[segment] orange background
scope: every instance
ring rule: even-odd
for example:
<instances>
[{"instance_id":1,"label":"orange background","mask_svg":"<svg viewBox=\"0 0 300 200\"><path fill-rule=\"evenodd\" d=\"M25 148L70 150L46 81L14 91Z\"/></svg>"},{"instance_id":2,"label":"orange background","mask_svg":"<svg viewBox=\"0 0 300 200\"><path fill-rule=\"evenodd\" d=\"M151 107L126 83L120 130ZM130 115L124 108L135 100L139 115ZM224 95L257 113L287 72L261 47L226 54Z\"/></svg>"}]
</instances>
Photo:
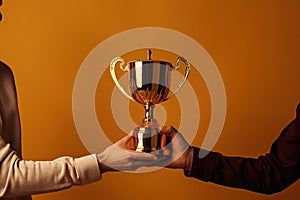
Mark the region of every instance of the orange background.
<instances>
[{"instance_id":1,"label":"orange background","mask_svg":"<svg viewBox=\"0 0 300 200\"><path fill-rule=\"evenodd\" d=\"M223 78L226 89L228 110L222 135L213 150L228 155L236 155L248 157L255 157L268 151L271 144L285 125L294 118L296 105L300 100L300 57L300 2L291 0L284 1L276 0L254 1L238 0L221 1L215 0L206 1L196 0L164 0L142 1L138 0L124 1L118 0L106 1L88 0L84 1L70 0L61 1L57 0L49 1L32 0L20 1L4 1L4 5L0 8L4 18L0 25L0 59L12 67L16 80L22 124L24 158L35 160L50 160L67 154L76 157L88 154L75 129L72 114L72 90L77 71L87 54L98 44L112 35L133 28L151 26L169 28L183 33L193 38L204 47L216 63ZM249 200L258 199L280 199L299 200L300 181L278 194L267 196L243 190L229 188L184 177L182 171L165 169L146 174L106 173L101 181L88 185L48 194L34 195L35 200L62 199L136 199L140 197L144 199L220 199L225 198ZM198 93L199 103L205 108L201 114L202 123L193 145L200 146L209 122L210 106L209 97L199 74L193 69L189 80ZM109 109L102 111L100 91L106 89L107 101L114 85L107 71L101 79L97 91L97 111L100 121L103 114L111 115ZM123 136L117 129L113 120L108 117L105 130L109 130L108 135L113 141ZM168 114L176 104L176 98L169 106ZM167 122L177 125L178 119L174 118Z\"/></svg>"}]
</instances>

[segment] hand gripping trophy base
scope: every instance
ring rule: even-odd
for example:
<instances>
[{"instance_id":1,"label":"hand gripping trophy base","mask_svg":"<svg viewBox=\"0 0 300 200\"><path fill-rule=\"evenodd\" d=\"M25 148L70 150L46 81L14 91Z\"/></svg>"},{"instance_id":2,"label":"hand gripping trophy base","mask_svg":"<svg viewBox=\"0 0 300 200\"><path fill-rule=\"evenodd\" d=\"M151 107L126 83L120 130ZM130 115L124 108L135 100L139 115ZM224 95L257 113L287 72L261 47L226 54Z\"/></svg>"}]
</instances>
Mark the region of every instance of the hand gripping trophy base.
<instances>
[{"instance_id":1,"label":"hand gripping trophy base","mask_svg":"<svg viewBox=\"0 0 300 200\"><path fill-rule=\"evenodd\" d=\"M164 147L168 144L168 143L166 135L160 134L159 131L159 125L156 119L153 118L153 113L154 105L150 106L147 103L145 106L146 112L145 119L144 117L143 124L139 127L137 129L136 138L136 142L137 146L136 151L141 152L146 152L155 154L160 155L170 155L170 150Z\"/></svg>"}]
</instances>

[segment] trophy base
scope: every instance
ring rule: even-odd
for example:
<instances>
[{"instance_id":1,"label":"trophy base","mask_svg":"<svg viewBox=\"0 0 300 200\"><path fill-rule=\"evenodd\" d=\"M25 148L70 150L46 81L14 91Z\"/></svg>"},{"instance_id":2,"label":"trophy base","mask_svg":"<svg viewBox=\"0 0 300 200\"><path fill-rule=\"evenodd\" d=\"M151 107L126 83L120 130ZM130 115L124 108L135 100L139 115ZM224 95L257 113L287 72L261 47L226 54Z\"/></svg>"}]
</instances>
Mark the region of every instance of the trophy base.
<instances>
[{"instance_id":1,"label":"trophy base","mask_svg":"<svg viewBox=\"0 0 300 200\"><path fill-rule=\"evenodd\" d=\"M170 150L165 147L167 144L167 139L166 135L160 134L158 132L158 128L148 127L139 127L136 135L136 139L137 147L135 151L140 152L144 152L151 153L157 155L170 155Z\"/></svg>"}]
</instances>

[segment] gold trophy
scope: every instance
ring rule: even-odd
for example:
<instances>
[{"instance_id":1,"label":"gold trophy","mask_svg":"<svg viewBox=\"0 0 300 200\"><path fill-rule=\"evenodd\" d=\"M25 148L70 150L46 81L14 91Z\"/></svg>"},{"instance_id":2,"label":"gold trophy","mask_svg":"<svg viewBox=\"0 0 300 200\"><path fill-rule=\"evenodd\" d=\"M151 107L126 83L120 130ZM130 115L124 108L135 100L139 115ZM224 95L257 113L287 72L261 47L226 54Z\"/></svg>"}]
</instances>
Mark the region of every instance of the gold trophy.
<instances>
[{"instance_id":1,"label":"gold trophy","mask_svg":"<svg viewBox=\"0 0 300 200\"><path fill-rule=\"evenodd\" d=\"M151 59L151 50L147 49L147 60L135 61L130 61L124 68L124 59L120 57L117 57L112 60L110 66L110 73L116 85L125 96L132 100L144 105L145 111L145 117L137 131L135 144L137 145L136 151L148 152L162 154L166 155L168 151L166 150L158 151L167 145L166 135L158 134L159 129L159 125L156 119L153 118L153 113L154 105L166 101L175 95L183 85L187 79L190 69L190 64L184 57L178 57L176 61L176 66L174 67L168 62ZM171 72L180 68L180 60L185 64L185 73L183 78L173 93L168 96L170 90L171 76ZM119 61L121 70L129 73L129 89L130 95L124 90L117 79L115 72L115 66Z\"/></svg>"}]
</instances>

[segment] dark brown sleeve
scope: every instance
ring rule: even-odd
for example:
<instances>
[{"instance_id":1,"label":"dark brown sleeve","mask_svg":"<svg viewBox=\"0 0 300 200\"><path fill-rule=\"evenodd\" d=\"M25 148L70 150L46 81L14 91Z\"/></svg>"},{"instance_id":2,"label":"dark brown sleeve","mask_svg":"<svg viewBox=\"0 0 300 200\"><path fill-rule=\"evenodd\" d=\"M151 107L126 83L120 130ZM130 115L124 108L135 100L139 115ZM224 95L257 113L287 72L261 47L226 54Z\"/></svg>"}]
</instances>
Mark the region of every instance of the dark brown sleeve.
<instances>
[{"instance_id":1,"label":"dark brown sleeve","mask_svg":"<svg viewBox=\"0 0 300 200\"><path fill-rule=\"evenodd\" d=\"M19 113L18 106L16 90L13 73L9 67L0 61L0 124L1 130L0 128L0 133L7 143L10 143L12 148L18 153L19 157L21 157L21 133Z\"/></svg>"},{"instance_id":2,"label":"dark brown sleeve","mask_svg":"<svg viewBox=\"0 0 300 200\"><path fill-rule=\"evenodd\" d=\"M272 145L270 152L255 159L253 158L233 157L225 156L216 152L210 152L203 158L198 157L199 148L194 147L194 155L192 167L191 171L185 171L185 176L193 177L205 181L207 181L230 187L246 189L256 192L267 194L272 194L281 191L299 179L300 175L300 103L297 109L297 114L296 119L291 122L288 126L284 128L280 135Z\"/></svg>"}]
</instances>

